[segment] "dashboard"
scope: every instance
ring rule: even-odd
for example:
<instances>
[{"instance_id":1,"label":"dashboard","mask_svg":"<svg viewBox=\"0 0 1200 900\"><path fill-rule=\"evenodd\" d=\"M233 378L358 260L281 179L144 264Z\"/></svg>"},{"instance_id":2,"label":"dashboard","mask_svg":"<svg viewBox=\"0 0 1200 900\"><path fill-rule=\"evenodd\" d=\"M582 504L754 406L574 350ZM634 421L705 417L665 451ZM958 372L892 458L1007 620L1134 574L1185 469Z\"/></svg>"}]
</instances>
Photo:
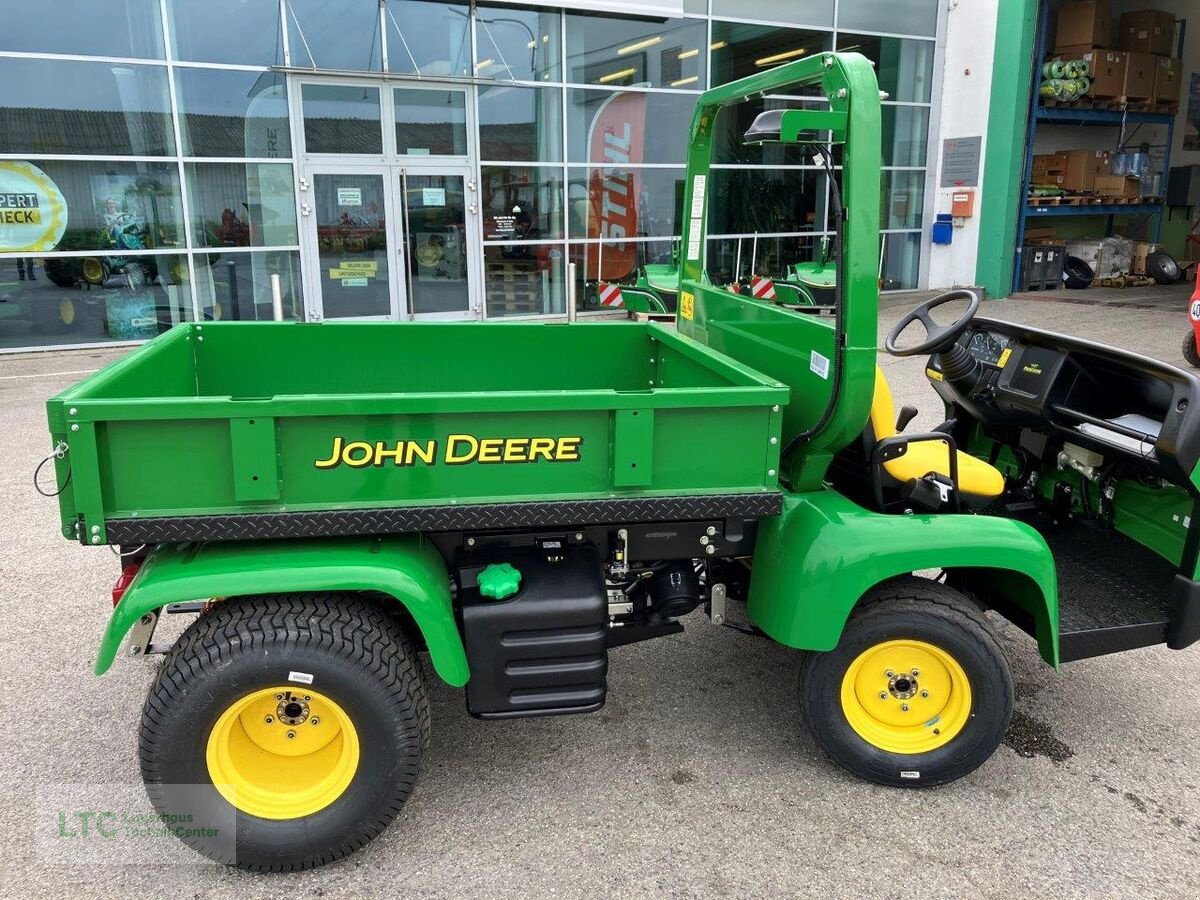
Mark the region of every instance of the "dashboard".
<instances>
[{"instance_id":1,"label":"dashboard","mask_svg":"<svg viewBox=\"0 0 1200 900\"><path fill-rule=\"evenodd\" d=\"M1104 454L1137 458L1173 481L1186 481L1200 456L1200 407L1200 379L1192 373L1128 351L1021 325L976 317L959 342L980 365L977 377L958 384L943 379L936 356L927 364L931 382L943 399L960 407L985 424L996 427L1021 427L1086 446Z\"/></svg>"}]
</instances>

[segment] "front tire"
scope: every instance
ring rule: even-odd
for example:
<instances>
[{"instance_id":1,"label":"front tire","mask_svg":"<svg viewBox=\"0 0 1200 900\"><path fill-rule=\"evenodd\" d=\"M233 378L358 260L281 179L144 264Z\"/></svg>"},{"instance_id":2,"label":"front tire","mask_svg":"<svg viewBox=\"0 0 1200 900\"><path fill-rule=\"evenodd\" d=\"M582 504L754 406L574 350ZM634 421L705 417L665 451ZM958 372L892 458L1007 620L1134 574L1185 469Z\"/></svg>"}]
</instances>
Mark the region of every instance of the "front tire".
<instances>
[{"instance_id":1,"label":"front tire","mask_svg":"<svg viewBox=\"0 0 1200 900\"><path fill-rule=\"evenodd\" d=\"M145 702L140 740L143 780L160 816L190 816L216 826L233 823L233 834L211 834L199 827L180 835L189 846L212 859L253 871L292 871L316 867L343 857L376 838L398 813L414 787L430 728L428 704L411 640L380 607L354 594L275 595L225 600L194 622L167 656Z\"/></svg>"},{"instance_id":2,"label":"front tire","mask_svg":"<svg viewBox=\"0 0 1200 900\"><path fill-rule=\"evenodd\" d=\"M801 669L801 714L820 747L838 764L866 780L897 787L919 787L945 784L972 772L993 754L1007 730L1013 709L1012 677L1004 654L983 613L955 590L936 582L910 576L891 581L871 591L846 626L838 646L833 651L808 655Z\"/></svg>"},{"instance_id":3,"label":"front tire","mask_svg":"<svg viewBox=\"0 0 1200 900\"><path fill-rule=\"evenodd\" d=\"M1182 344L1182 354L1187 363L1193 367L1200 368L1200 352L1197 348L1197 343L1196 334L1190 328L1185 335Z\"/></svg>"}]
</instances>

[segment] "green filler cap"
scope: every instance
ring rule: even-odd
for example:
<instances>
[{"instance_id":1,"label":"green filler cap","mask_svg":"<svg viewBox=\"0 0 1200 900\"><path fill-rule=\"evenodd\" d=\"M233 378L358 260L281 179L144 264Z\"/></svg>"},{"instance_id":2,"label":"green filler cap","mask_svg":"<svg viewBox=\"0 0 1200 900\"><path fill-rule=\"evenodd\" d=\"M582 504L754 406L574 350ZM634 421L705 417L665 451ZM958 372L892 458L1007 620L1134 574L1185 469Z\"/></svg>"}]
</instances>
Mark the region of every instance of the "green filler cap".
<instances>
[{"instance_id":1,"label":"green filler cap","mask_svg":"<svg viewBox=\"0 0 1200 900\"><path fill-rule=\"evenodd\" d=\"M481 571L477 579L480 592L483 596L500 600L506 599L518 591L521 580L521 573L508 562L496 564L490 564Z\"/></svg>"}]
</instances>

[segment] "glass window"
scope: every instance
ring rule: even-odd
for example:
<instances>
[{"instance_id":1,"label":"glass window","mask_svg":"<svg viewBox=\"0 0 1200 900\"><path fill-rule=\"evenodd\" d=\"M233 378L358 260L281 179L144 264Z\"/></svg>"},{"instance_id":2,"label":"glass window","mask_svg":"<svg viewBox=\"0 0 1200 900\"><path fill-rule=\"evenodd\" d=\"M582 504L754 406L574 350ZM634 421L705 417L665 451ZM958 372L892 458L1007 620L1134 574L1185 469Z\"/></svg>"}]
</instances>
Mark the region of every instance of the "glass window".
<instances>
[{"instance_id":1,"label":"glass window","mask_svg":"<svg viewBox=\"0 0 1200 900\"><path fill-rule=\"evenodd\" d=\"M840 4L838 15L838 29L857 29L881 32L932 36L936 35L938 0L855 0Z\"/></svg>"},{"instance_id":2,"label":"glass window","mask_svg":"<svg viewBox=\"0 0 1200 900\"><path fill-rule=\"evenodd\" d=\"M419 0L388 0L385 11L388 40L388 68L390 72L431 76L470 76L470 42L468 6ZM344 2L330 7L338 11L345 8ZM296 48L291 44L292 60L296 61Z\"/></svg>"},{"instance_id":3,"label":"glass window","mask_svg":"<svg viewBox=\"0 0 1200 900\"><path fill-rule=\"evenodd\" d=\"M756 242L753 237L735 238L709 238L707 247L706 270L715 284L726 285L754 274L782 277L791 265L819 258L822 242L827 237L820 235L760 235Z\"/></svg>"},{"instance_id":4,"label":"glass window","mask_svg":"<svg viewBox=\"0 0 1200 900\"><path fill-rule=\"evenodd\" d=\"M163 59L162 33L158 0L108 0L104 4L91 0L39 0L39 2L13 2L4 4L3 27L0 31L0 50Z\"/></svg>"},{"instance_id":5,"label":"glass window","mask_svg":"<svg viewBox=\"0 0 1200 900\"><path fill-rule=\"evenodd\" d=\"M393 88L397 150L399 155L444 155L467 156L466 109L466 92L459 89L432 90Z\"/></svg>"},{"instance_id":6,"label":"glass window","mask_svg":"<svg viewBox=\"0 0 1200 900\"><path fill-rule=\"evenodd\" d=\"M99 254L85 257L46 257L0 260L0 294L4 300L5 315L0 316L0 348L150 339L176 323L191 320L191 299L188 285L186 258L183 254L130 256Z\"/></svg>"},{"instance_id":7,"label":"glass window","mask_svg":"<svg viewBox=\"0 0 1200 900\"><path fill-rule=\"evenodd\" d=\"M568 257L576 266L576 310L581 313L607 313L620 312L619 308L601 302L598 289L598 281L628 285L634 285L639 279L638 267L649 264L678 265L678 240L671 238L623 242L597 241L571 243L568 248ZM676 300L673 280L665 277L669 288L661 283L652 285L670 310L674 311Z\"/></svg>"},{"instance_id":8,"label":"glass window","mask_svg":"<svg viewBox=\"0 0 1200 900\"><path fill-rule=\"evenodd\" d=\"M681 233L682 225L681 217L685 180L685 169L611 167L607 168L571 168L569 172L568 193L568 220L570 237L619 238L643 236L673 236Z\"/></svg>"},{"instance_id":9,"label":"glass window","mask_svg":"<svg viewBox=\"0 0 1200 900\"><path fill-rule=\"evenodd\" d=\"M312 153L383 154L379 90L373 87L327 84L303 84L301 88L306 152Z\"/></svg>"},{"instance_id":10,"label":"glass window","mask_svg":"<svg viewBox=\"0 0 1200 900\"><path fill-rule=\"evenodd\" d=\"M725 22L713 22L711 49L712 53L713 85L719 85L830 49L832 45L832 34L827 32L779 28L770 26L744 25ZM789 92L803 95L820 94L819 86L815 85Z\"/></svg>"},{"instance_id":11,"label":"glass window","mask_svg":"<svg viewBox=\"0 0 1200 900\"><path fill-rule=\"evenodd\" d=\"M710 176L708 233L712 235L741 234L745 235L795 232L807 230L826 230L825 198L826 178L824 172L811 169L800 170L742 169L713 169Z\"/></svg>"},{"instance_id":12,"label":"glass window","mask_svg":"<svg viewBox=\"0 0 1200 900\"><path fill-rule=\"evenodd\" d=\"M924 188L926 173L922 171L906 171L886 170L882 173L881 188L881 228L887 229L908 228L920 228L922 223Z\"/></svg>"},{"instance_id":13,"label":"glass window","mask_svg":"<svg viewBox=\"0 0 1200 900\"><path fill-rule=\"evenodd\" d=\"M194 247L211 247L288 246L298 243L295 209L295 194L291 165L284 163L190 163L185 166Z\"/></svg>"},{"instance_id":14,"label":"glass window","mask_svg":"<svg viewBox=\"0 0 1200 900\"><path fill-rule=\"evenodd\" d=\"M169 15L174 59L188 61L259 65L283 64L281 33L279 25L279 3L274 0L169 0Z\"/></svg>"},{"instance_id":15,"label":"glass window","mask_svg":"<svg viewBox=\"0 0 1200 900\"><path fill-rule=\"evenodd\" d=\"M832 27L834 18L834 0L807 0L799 3L794 0L712 0L712 15L737 19L776 22ZM844 0L857 3L862 0Z\"/></svg>"},{"instance_id":16,"label":"glass window","mask_svg":"<svg viewBox=\"0 0 1200 900\"><path fill-rule=\"evenodd\" d=\"M708 13L708 0L683 0L683 8L686 13L704 15Z\"/></svg>"},{"instance_id":17,"label":"glass window","mask_svg":"<svg viewBox=\"0 0 1200 900\"><path fill-rule=\"evenodd\" d=\"M589 163L646 163L683 164L686 160L687 139L696 97L686 94L633 91L612 92L596 90L570 89L567 93L567 124L570 161Z\"/></svg>"},{"instance_id":18,"label":"glass window","mask_svg":"<svg viewBox=\"0 0 1200 900\"><path fill-rule=\"evenodd\" d=\"M559 238L563 237L562 204L562 168L492 166L484 165L481 169L480 197L483 220L483 235L485 240L521 240Z\"/></svg>"},{"instance_id":19,"label":"glass window","mask_svg":"<svg viewBox=\"0 0 1200 900\"><path fill-rule=\"evenodd\" d=\"M287 23L292 66L349 71L380 71L382 67L380 23L380 6L374 2L330 2L326 0L286 0L291 15Z\"/></svg>"},{"instance_id":20,"label":"glass window","mask_svg":"<svg viewBox=\"0 0 1200 900\"><path fill-rule=\"evenodd\" d=\"M919 280L920 254L922 236L920 232L895 232L882 235L884 243L883 290L917 289Z\"/></svg>"},{"instance_id":21,"label":"glass window","mask_svg":"<svg viewBox=\"0 0 1200 900\"><path fill-rule=\"evenodd\" d=\"M277 273L280 277L284 320L300 319L303 307L299 251L256 251L252 252L229 252L218 254L194 254L194 262L197 290L202 320L260 321L273 319L270 276Z\"/></svg>"},{"instance_id":22,"label":"glass window","mask_svg":"<svg viewBox=\"0 0 1200 900\"><path fill-rule=\"evenodd\" d=\"M291 151L285 76L277 73L206 69L176 68L175 75L183 152L187 156L290 158Z\"/></svg>"},{"instance_id":23,"label":"glass window","mask_svg":"<svg viewBox=\"0 0 1200 900\"><path fill-rule=\"evenodd\" d=\"M108 63L0 57L0 153L24 153L130 155L168 155L174 152L166 67Z\"/></svg>"},{"instance_id":24,"label":"glass window","mask_svg":"<svg viewBox=\"0 0 1200 900\"><path fill-rule=\"evenodd\" d=\"M921 107L884 105L882 109L882 156L884 166L924 166L926 162L927 145L929 126L929 109Z\"/></svg>"},{"instance_id":25,"label":"glass window","mask_svg":"<svg viewBox=\"0 0 1200 900\"><path fill-rule=\"evenodd\" d=\"M570 13L567 17L567 77L570 82L619 86L630 85L704 89L706 56L703 51L706 35L705 22L693 19L655 21Z\"/></svg>"},{"instance_id":26,"label":"glass window","mask_svg":"<svg viewBox=\"0 0 1200 900\"><path fill-rule=\"evenodd\" d=\"M857 51L874 62L880 89L886 92L889 100L907 102L929 102L931 95L933 58L935 46L934 42L930 41L860 35L840 33L838 37L838 49L842 51Z\"/></svg>"},{"instance_id":27,"label":"glass window","mask_svg":"<svg viewBox=\"0 0 1200 900\"><path fill-rule=\"evenodd\" d=\"M557 11L525 10L506 6L502 7L478 7L476 11L477 33L475 74L481 77L506 80L561 81L560 50L560 16Z\"/></svg>"},{"instance_id":28,"label":"glass window","mask_svg":"<svg viewBox=\"0 0 1200 900\"><path fill-rule=\"evenodd\" d=\"M549 162L562 160L562 94L561 89L499 86L480 86L478 107L480 143L480 155L483 160Z\"/></svg>"},{"instance_id":29,"label":"glass window","mask_svg":"<svg viewBox=\"0 0 1200 900\"><path fill-rule=\"evenodd\" d=\"M493 244L484 245L484 285L487 317L491 318L556 314L565 315L565 284L566 262L563 244L556 243L530 244Z\"/></svg>"},{"instance_id":30,"label":"glass window","mask_svg":"<svg viewBox=\"0 0 1200 900\"><path fill-rule=\"evenodd\" d=\"M34 160L30 163L0 161L0 180L9 185L22 171L35 174L38 189L46 194L46 207L59 206L66 215L58 237L40 235L39 249L113 252L176 248L182 246L182 226L177 167L172 163L53 160ZM17 250L30 244L22 235L0 226L0 252ZM15 247L10 242L15 239L22 242ZM22 185L28 181L16 180L15 184Z\"/></svg>"},{"instance_id":31,"label":"glass window","mask_svg":"<svg viewBox=\"0 0 1200 900\"><path fill-rule=\"evenodd\" d=\"M784 143L745 144L744 137L758 115L767 110L799 108L828 108L824 101L809 101L793 98L767 97L756 97L747 102L722 108L718 113L714 127L714 163L732 163L778 165L811 165L813 150L798 144Z\"/></svg>"}]
</instances>

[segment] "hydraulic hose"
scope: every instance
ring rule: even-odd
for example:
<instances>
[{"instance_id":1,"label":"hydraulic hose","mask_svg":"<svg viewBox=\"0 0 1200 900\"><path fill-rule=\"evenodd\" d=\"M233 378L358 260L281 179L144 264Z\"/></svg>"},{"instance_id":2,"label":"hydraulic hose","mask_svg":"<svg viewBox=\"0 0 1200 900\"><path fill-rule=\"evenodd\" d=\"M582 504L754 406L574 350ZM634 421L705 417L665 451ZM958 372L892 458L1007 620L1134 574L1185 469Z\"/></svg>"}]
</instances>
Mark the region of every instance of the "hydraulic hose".
<instances>
[{"instance_id":1,"label":"hydraulic hose","mask_svg":"<svg viewBox=\"0 0 1200 900\"><path fill-rule=\"evenodd\" d=\"M844 330L844 281L843 248L844 224L846 216L839 187L831 161L831 151L827 147L825 152L817 154L816 159L823 164L830 182L835 218L834 247L835 278L834 293L834 344L831 379L832 383L829 399L818 420L812 426L793 436L783 448L780 458L781 464L803 442L810 439L824 428L831 418L839 400L842 383L844 349L846 342Z\"/></svg>"}]
</instances>

